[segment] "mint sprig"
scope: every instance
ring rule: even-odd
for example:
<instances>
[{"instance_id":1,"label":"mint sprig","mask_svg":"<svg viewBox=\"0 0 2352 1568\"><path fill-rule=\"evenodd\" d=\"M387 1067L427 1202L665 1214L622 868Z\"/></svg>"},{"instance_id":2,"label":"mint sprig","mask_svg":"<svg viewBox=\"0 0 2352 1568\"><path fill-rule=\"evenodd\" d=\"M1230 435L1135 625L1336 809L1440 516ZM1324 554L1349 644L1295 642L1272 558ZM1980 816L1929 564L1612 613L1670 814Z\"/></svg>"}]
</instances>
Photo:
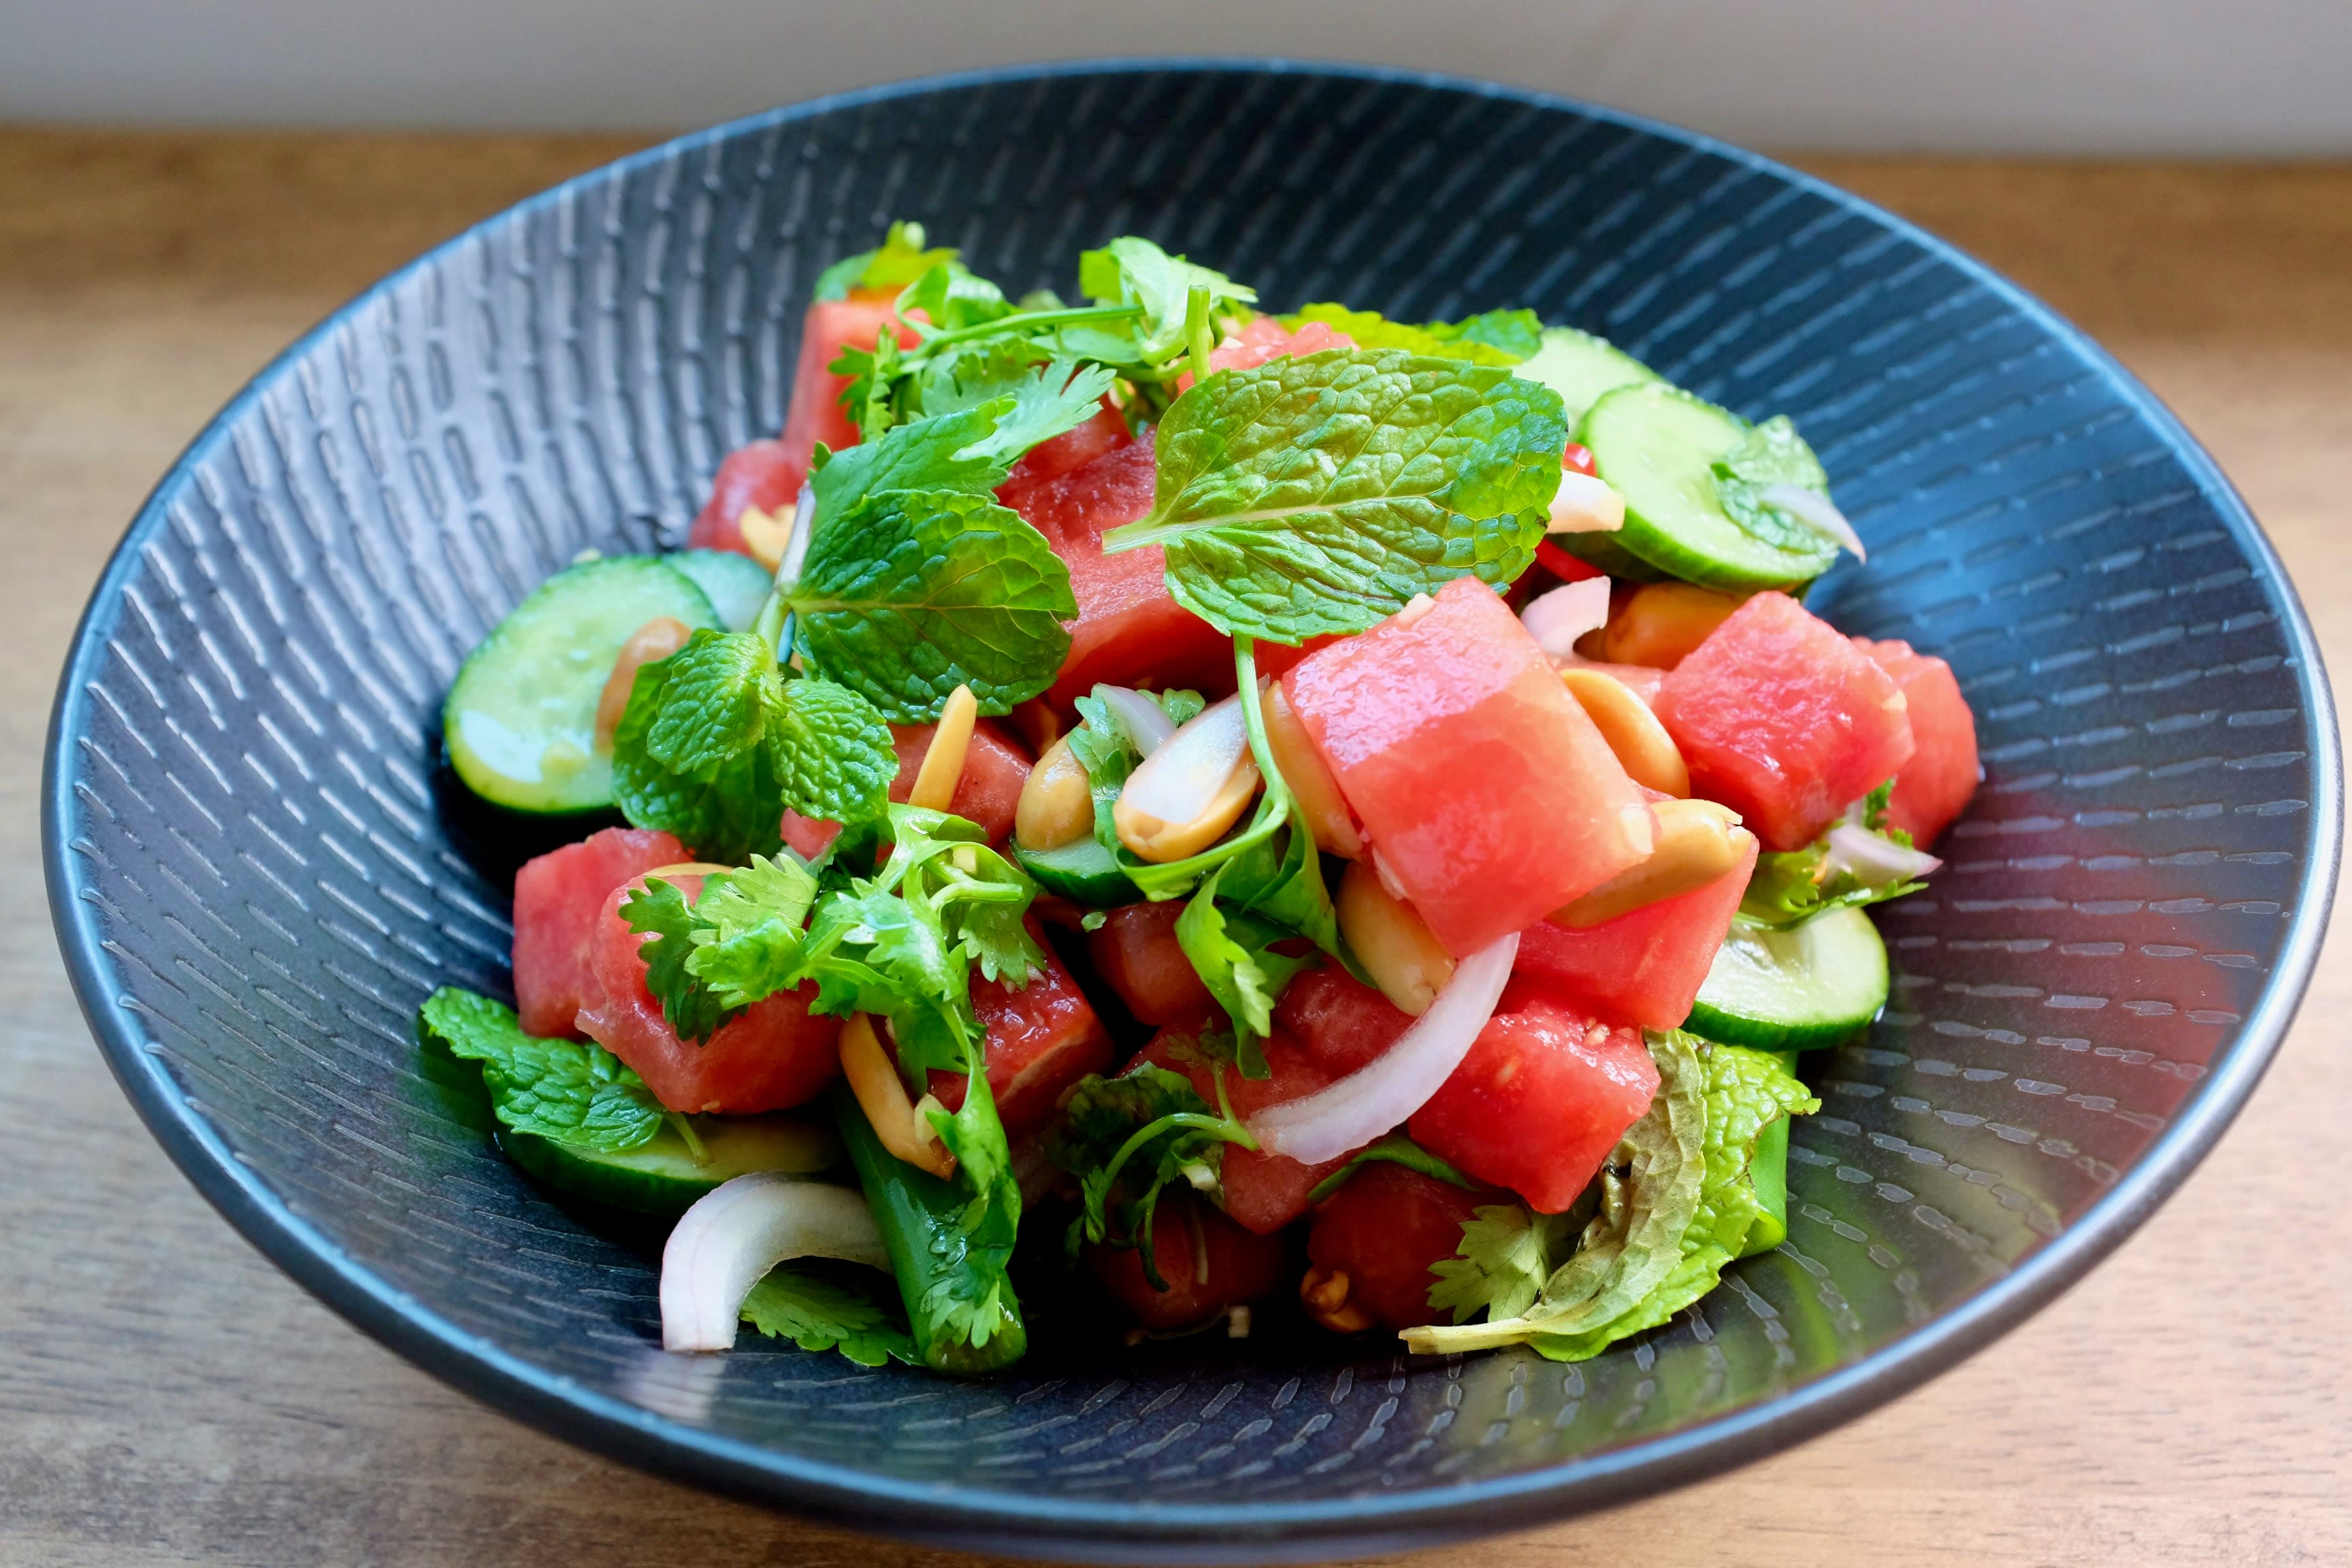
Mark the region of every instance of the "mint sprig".
<instances>
[{"instance_id":1,"label":"mint sprig","mask_svg":"<svg viewBox=\"0 0 2352 1568\"><path fill-rule=\"evenodd\" d=\"M460 1059L478 1062L498 1121L511 1131L594 1152L620 1152L644 1146L660 1131L666 1111L639 1076L594 1042L540 1038L523 1033L514 1010L488 997L452 986L435 991L420 1008L415 1024L420 1040Z\"/></svg>"},{"instance_id":2,"label":"mint sprig","mask_svg":"<svg viewBox=\"0 0 2352 1568\"><path fill-rule=\"evenodd\" d=\"M1178 398L1160 427L1156 507L1147 518L1104 534L1106 554L1159 543L1166 552L1168 586L1178 602L1226 632L1294 645L1316 635L1360 633L1421 595L1466 574L1500 587L1525 572L1545 531L1567 437L1561 401L1551 389L1513 378L1505 368L1389 351L1322 353L1211 376Z\"/></svg>"}]
</instances>

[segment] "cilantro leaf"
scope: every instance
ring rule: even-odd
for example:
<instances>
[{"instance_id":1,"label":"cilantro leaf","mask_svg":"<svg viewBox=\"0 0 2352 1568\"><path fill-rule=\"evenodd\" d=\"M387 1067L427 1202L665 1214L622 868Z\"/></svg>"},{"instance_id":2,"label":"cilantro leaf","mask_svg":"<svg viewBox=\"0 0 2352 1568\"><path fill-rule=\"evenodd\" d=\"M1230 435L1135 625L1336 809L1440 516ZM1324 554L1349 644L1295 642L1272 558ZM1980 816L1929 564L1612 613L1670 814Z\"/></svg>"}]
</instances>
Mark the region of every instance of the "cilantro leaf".
<instances>
[{"instance_id":1,"label":"cilantro leaf","mask_svg":"<svg viewBox=\"0 0 2352 1568\"><path fill-rule=\"evenodd\" d=\"M1520 1204L1480 1205L1462 1226L1463 1237L1457 1255L1430 1266L1441 1282L1429 1289L1430 1307L1450 1312L1455 1324L1468 1321L1482 1312L1496 1322L1522 1317L1536 1302L1545 1284L1574 1242L1554 1216L1537 1215Z\"/></svg>"},{"instance_id":2,"label":"cilantro leaf","mask_svg":"<svg viewBox=\"0 0 2352 1568\"><path fill-rule=\"evenodd\" d=\"M1339 303L1311 303L1279 320L1292 331L1317 321L1348 336L1362 350L1398 349L1419 355L1508 366L1528 359L1540 346L1541 324L1531 310L1495 311L1460 322L1415 325L1391 321L1373 311L1353 310Z\"/></svg>"},{"instance_id":3,"label":"cilantro leaf","mask_svg":"<svg viewBox=\"0 0 2352 1568\"><path fill-rule=\"evenodd\" d=\"M1331 351L1213 375L1179 397L1160 427L1156 507L1147 518L1104 534L1106 553L1162 544L1170 589L1179 603L1226 631L1294 645L1316 634L1362 632L1413 598L1465 574L1499 586L1524 573L1545 530L1567 435L1559 395L1496 367L1386 352Z\"/></svg>"},{"instance_id":4,"label":"cilantro leaf","mask_svg":"<svg viewBox=\"0 0 2352 1568\"><path fill-rule=\"evenodd\" d=\"M816 672L860 693L895 721L934 720L955 686L970 686L983 713L1002 713L1045 689L1071 641L1062 624L1077 614L1066 567L1034 527L992 499L947 491L895 490L868 495L814 535L800 579L788 593L801 653Z\"/></svg>"},{"instance_id":5,"label":"cilantro leaf","mask_svg":"<svg viewBox=\"0 0 2352 1568\"><path fill-rule=\"evenodd\" d=\"M1716 489L1723 512L1748 533L1781 551L1819 560L1813 576L1834 563L1839 546L1808 523L1764 498L1773 485L1790 485L1830 500L1827 476L1814 453L1787 416L1780 415L1751 428L1738 446L1712 465Z\"/></svg>"},{"instance_id":6,"label":"cilantro leaf","mask_svg":"<svg viewBox=\"0 0 2352 1568\"><path fill-rule=\"evenodd\" d=\"M1224 1145L1256 1146L1238 1120L1225 1110L1212 1108L1184 1075L1147 1061L1111 1079L1092 1074L1076 1086L1047 1142L1048 1158L1080 1182L1082 1209L1065 1238L1072 1256L1086 1242L1139 1249L1143 1270L1155 1289L1168 1289L1156 1268L1151 1229L1160 1192L1178 1179L1222 1202L1221 1171Z\"/></svg>"},{"instance_id":7,"label":"cilantro leaf","mask_svg":"<svg viewBox=\"0 0 2352 1568\"><path fill-rule=\"evenodd\" d=\"M646 984L681 1041L706 1044L735 1014L737 1008L722 1005L688 967L697 951L696 937L705 924L679 888L658 876L624 899L619 911L632 931L650 938L640 944L637 954L646 966Z\"/></svg>"},{"instance_id":8,"label":"cilantro leaf","mask_svg":"<svg viewBox=\"0 0 2352 1568\"><path fill-rule=\"evenodd\" d=\"M999 417L993 433L967 450L967 454L986 457L1011 466L1039 444L1075 428L1100 412L1102 398L1118 378L1108 366L1082 364L1073 358L1056 358L1006 389L1013 406Z\"/></svg>"},{"instance_id":9,"label":"cilantro leaf","mask_svg":"<svg viewBox=\"0 0 2352 1568\"><path fill-rule=\"evenodd\" d=\"M1312 956L1286 956L1272 951L1273 945L1299 933L1243 910L1220 910L1219 885L1234 866L1230 861L1208 876L1175 923L1176 940L1205 986L1232 1022L1243 1077L1260 1080L1271 1075L1262 1046L1270 1032L1272 1006L1290 980L1313 961Z\"/></svg>"},{"instance_id":10,"label":"cilantro leaf","mask_svg":"<svg viewBox=\"0 0 2352 1568\"><path fill-rule=\"evenodd\" d=\"M515 1011L489 998L454 987L442 987L426 999L416 1018L418 1038L458 1059L478 1062L497 1118L507 1128L591 1152L619 1152L650 1142L661 1128L666 1110L639 1077L594 1042L537 1038L522 1032Z\"/></svg>"},{"instance_id":11,"label":"cilantro leaf","mask_svg":"<svg viewBox=\"0 0 2352 1568\"><path fill-rule=\"evenodd\" d=\"M1114 239L1102 248L1082 253L1079 261L1079 287L1088 297L1108 304L1139 304L1142 312L1133 331L1137 356L1151 364L1165 361L1186 347L1186 316L1192 289L1207 289L1212 304L1255 302L1256 292L1223 274L1169 253L1149 239L1129 236Z\"/></svg>"},{"instance_id":12,"label":"cilantro leaf","mask_svg":"<svg viewBox=\"0 0 2352 1568\"><path fill-rule=\"evenodd\" d=\"M1761 853L1741 901L1738 920L1750 926L1782 929L1801 924L1813 916L1840 907L1862 907L1921 891L1927 884L1920 879L1878 863L1878 858L1864 857L1857 860L1839 852L1834 838L1827 834L1800 850ZM1890 779L1849 810L1838 831L1858 828L1905 852L1914 848L1909 833L1885 825L1894 780Z\"/></svg>"},{"instance_id":13,"label":"cilantro leaf","mask_svg":"<svg viewBox=\"0 0 2352 1568\"><path fill-rule=\"evenodd\" d=\"M803 1262L779 1266L751 1288L741 1307L741 1318L761 1333L792 1342L806 1352L835 1350L858 1365L878 1367L892 1360L913 1365L920 1363L899 1314L890 1310L868 1290L845 1278L847 1269L826 1269Z\"/></svg>"},{"instance_id":14,"label":"cilantro leaf","mask_svg":"<svg viewBox=\"0 0 2352 1568\"><path fill-rule=\"evenodd\" d=\"M1319 1204L1338 1191L1363 1165L1373 1163L1391 1163L1466 1190L1476 1190L1477 1184L1446 1161L1421 1147L1403 1132L1391 1133L1356 1152L1339 1171L1332 1173L1309 1192L1309 1203Z\"/></svg>"},{"instance_id":15,"label":"cilantro leaf","mask_svg":"<svg viewBox=\"0 0 2352 1568\"><path fill-rule=\"evenodd\" d=\"M842 300L855 290L905 288L939 266L954 263L958 252L950 248L926 249L926 231L919 222L892 222L883 246L843 258L825 268L818 276L811 298L817 302Z\"/></svg>"},{"instance_id":16,"label":"cilantro leaf","mask_svg":"<svg viewBox=\"0 0 2352 1568\"><path fill-rule=\"evenodd\" d=\"M908 285L895 304L898 317L913 322L919 310L927 320L918 330L956 331L995 321L1013 313L1013 308L995 283L973 274L951 258L930 268Z\"/></svg>"}]
</instances>

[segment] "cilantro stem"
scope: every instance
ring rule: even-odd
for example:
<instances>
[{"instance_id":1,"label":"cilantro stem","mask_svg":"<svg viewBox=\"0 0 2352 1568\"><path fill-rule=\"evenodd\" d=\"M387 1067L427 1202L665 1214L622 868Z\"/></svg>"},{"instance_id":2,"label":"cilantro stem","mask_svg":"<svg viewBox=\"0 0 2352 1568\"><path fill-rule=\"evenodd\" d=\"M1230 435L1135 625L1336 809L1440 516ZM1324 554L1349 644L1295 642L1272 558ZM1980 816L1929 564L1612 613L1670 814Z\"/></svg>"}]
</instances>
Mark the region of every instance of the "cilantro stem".
<instances>
[{"instance_id":1,"label":"cilantro stem","mask_svg":"<svg viewBox=\"0 0 2352 1568\"><path fill-rule=\"evenodd\" d=\"M1189 345L1191 364L1195 386L1204 384L1213 373L1210 363L1212 335L1210 321L1211 293L1205 286L1194 286L1188 292L1186 314L1186 331Z\"/></svg>"},{"instance_id":2,"label":"cilantro stem","mask_svg":"<svg viewBox=\"0 0 2352 1568\"><path fill-rule=\"evenodd\" d=\"M665 1119L687 1146L690 1155L698 1166L709 1163L709 1154L707 1147L693 1127L690 1119L682 1112L667 1112Z\"/></svg>"},{"instance_id":3,"label":"cilantro stem","mask_svg":"<svg viewBox=\"0 0 2352 1568\"><path fill-rule=\"evenodd\" d=\"M1181 1129L1192 1129L1210 1133L1219 1141L1255 1149L1255 1141L1227 1110L1219 1117L1187 1111L1172 1112L1145 1124L1129 1136L1102 1170L1098 1179L1103 1191L1108 1194L1125 1163L1151 1141L1165 1132ZM1221 1103L1224 1100L1221 1078L1219 1083Z\"/></svg>"},{"instance_id":4,"label":"cilantro stem","mask_svg":"<svg viewBox=\"0 0 2352 1568\"><path fill-rule=\"evenodd\" d=\"M928 357L937 349L994 336L1021 332L1041 326L1057 326L1131 319L1143 313L1141 304L1071 307L1057 310L1017 312L992 321L928 335L918 347L906 353L900 363L910 363Z\"/></svg>"}]
</instances>

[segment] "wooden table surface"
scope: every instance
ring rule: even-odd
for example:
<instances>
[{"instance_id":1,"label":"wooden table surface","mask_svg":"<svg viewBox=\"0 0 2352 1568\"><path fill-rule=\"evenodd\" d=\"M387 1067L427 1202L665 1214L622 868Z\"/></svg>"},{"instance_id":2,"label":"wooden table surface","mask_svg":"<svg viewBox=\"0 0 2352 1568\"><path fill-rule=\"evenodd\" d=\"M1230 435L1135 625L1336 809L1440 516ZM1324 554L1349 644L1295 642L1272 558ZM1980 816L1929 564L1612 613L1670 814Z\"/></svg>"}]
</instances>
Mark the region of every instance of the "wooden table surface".
<instances>
[{"instance_id":1,"label":"wooden table surface","mask_svg":"<svg viewBox=\"0 0 2352 1568\"><path fill-rule=\"evenodd\" d=\"M826 1532L616 1467L492 1415L374 1345L284 1279L213 1214L143 1132L93 1048L61 972L41 888L35 797L56 670L89 584L145 491L213 411L297 333L381 273L465 224L634 145L618 139L166 136L0 132L0 618L15 652L0 671L0 1564L429 1563L628 1565L749 1561L946 1565L959 1560ZM2182 1192L2107 1264L2038 1319L1929 1386L1825 1437L1713 1482L1494 1546L1487 1559L1523 1568L1556 1564L2209 1564L2352 1562L2352 1157L2339 1022L2352 1007L2352 932L2338 927L2292 1038L2241 1121ZM2012 275L2100 338L2177 409L2242 489L2285 558L2339 673L2352 658L2352 168L2099 165L1812 158L1810 166L1922 222Z\"/></svg>"}]
</instances>

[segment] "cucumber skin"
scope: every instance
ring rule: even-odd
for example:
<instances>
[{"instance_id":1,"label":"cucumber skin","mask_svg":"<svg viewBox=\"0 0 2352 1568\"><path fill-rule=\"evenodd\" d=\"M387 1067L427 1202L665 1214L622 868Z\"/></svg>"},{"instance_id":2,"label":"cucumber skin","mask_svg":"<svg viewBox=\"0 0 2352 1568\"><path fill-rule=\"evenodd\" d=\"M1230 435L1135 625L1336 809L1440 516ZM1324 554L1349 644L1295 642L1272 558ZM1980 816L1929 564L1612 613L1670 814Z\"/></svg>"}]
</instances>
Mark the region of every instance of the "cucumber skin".
<instances>
[{"instance_id":1,"label":"cucumber skin","mask_svg":"<svg viewBox=\"0 0 2352 1568\"><path fill-rule=\"evenodd\" d=\"M468 653L445 699L441 725L445 755L457 779L475 795L503 810L529 816L574 816L613 807L609 757L584 751L580 771L570 778L525 780L501 773L466 740L466 713L478 710L500 731L514 733L493 714L502 694L526 689L563 696L582 717L592 713L624 640L646 621L667 614L694 628L719 628L719 617L708 596L693 580L660 556L620 555L583 563L553 574L532 590ZM590 671L569 673L560 684L547 681L551 661L535 656L528 644L534 620L552 620L567 595L583 598L600 590L599 579L612 579L614 596L630 590L622 578L643 574L645 604L621 618L632 624L609 626L612 653ZM577 731L584 746L587 727L583 721ZM483 700L476 704L475 688L483 688Z\"/></svg>"},{"instance_id":2,"label":"cucumber skin","mask_svg":"<svg viewBox=\"0 0 2352 1568\"><path fill-rule=\"evenodd\" d=\"M1880 974L1875 996L1865 1015L1860 1008L1838 1017L1805 1021L1791 1017L1774 1019L1730 1010L1707 1000L1705 983L1684 1027L1709 1040L1785 1055L1839 1044L1868 1027L1884 1008L1888 994L1888 971L1883 944L1867 916L1851 908L1824 911L1811 919L1859 921L1876 949Z\"/></svg>"},{"instance_id":3,"label":"cucumber skin","mask_svg":"<svg viewBox=\"0 0 2352 1568\"><path fill-rule=\"evenodd\" d=\"M567 1147L546 1138L500 1126L494 1132L498 1145L518 1167L550 1187L614 1208L673 1220L727 1180L760 1170L782 1170L796 1174L813 1174L840 1162L837 1149L829 1159L780 1163L726 1159L728 1133L724 1121L715 1126L704 1121L707 1142L715 1146L709 1173L688 1176L639 1169L610 1162L591 1152ZM658 1135L676 1142L674 1132Z\"/></svg>"},{"instance_id":4,"label":"cucumber skin","mask_svg":"<svg viewBox=\"0 0 2352 1568\"><path fill-rule=\"evenodd\" d=\"M1561 396L1568 422L1573 426L1598 398L1622 386L1663 381L1659 374L1600 336L1570 326L1545 328L1538 353L1514 369L1514 374L1549 387Z\"/></svg>"},{"instance_id":5,"label":"cucumber skin","mask_svg":"<svg viewBox=\"0 0 2352 1568\"><path fill-rule=\"evenodd\" d=\"M693 548L662 559L701 588L728 631L750 631L773 583L769 574L750 557L732 552ZM729 615L730 604L740 608L740 615Z\"/></svg>"},{"instance_id":6,"label":"cucumber skin","mask_svg":"<svg viewBox=\"0 0 2352 1568\"><path fill-rule=\"evenodd\" d=\"M1141 901L1145 896L1096 840L1090 837L1046 852L1026 851L1015 842L1012 846L1013 859L1044 891L1093 909L1109 909ZM1088 846L1097 848L1105 868L1072 870L1051 858Z\"/></svg>"},{"instance_id":7,"label":"cucumber skin","mask_svg":"<svg viewBox=\"0 0 2352 1568\"><path fill-rule=\"evenodd\" d=\"M983 1347L942 1332L940 1323L923 1306L930 1280L944 1270L970 1266L967 1258L943 1264L933 1240L955 1233L967 1200L958 1187L905 1163L884 1148L846 1086L835 1086L828 1100L841 1140L857 1175L899 1285L915 1345L928 1368L945 1374L964 1377L985 1375L1004 1370L1026 1354L1026 1332L1009 1279L1001 1298L1013 1305Z\"/></svg>"},{"instance_id":8,"label":"cucumber skin","mask_svg":"<svg viewBox=\"0 0 2352 1568\"><path fill-rule=\"evenodd\" d=\"M1806 584L1828 570L1837 558L1834 546L1806 555L1786 551L1748 535L1717 507L1715 518L1725 536L1713 550L1685 543L1673 519L1662 521L1646 512L1635 495L1641 476L1626 473L1636 451L1648 455L1637 438L1612 433L1614 424L1643 401L1664 401L1671 414L1712 416L1728 437L1719 450L1705 455L1708 464L1732 450L1746 431L1745 422L1728 411L1664 383L1646 383L1613 389L1596 401L1579 422L1574 437L1591 452L1599 476L1626 495L1625 526L1606 537L1613 550L1643 562L1653 572L1703 586L1738 593Z\"/></svg>"}]
</instances>

